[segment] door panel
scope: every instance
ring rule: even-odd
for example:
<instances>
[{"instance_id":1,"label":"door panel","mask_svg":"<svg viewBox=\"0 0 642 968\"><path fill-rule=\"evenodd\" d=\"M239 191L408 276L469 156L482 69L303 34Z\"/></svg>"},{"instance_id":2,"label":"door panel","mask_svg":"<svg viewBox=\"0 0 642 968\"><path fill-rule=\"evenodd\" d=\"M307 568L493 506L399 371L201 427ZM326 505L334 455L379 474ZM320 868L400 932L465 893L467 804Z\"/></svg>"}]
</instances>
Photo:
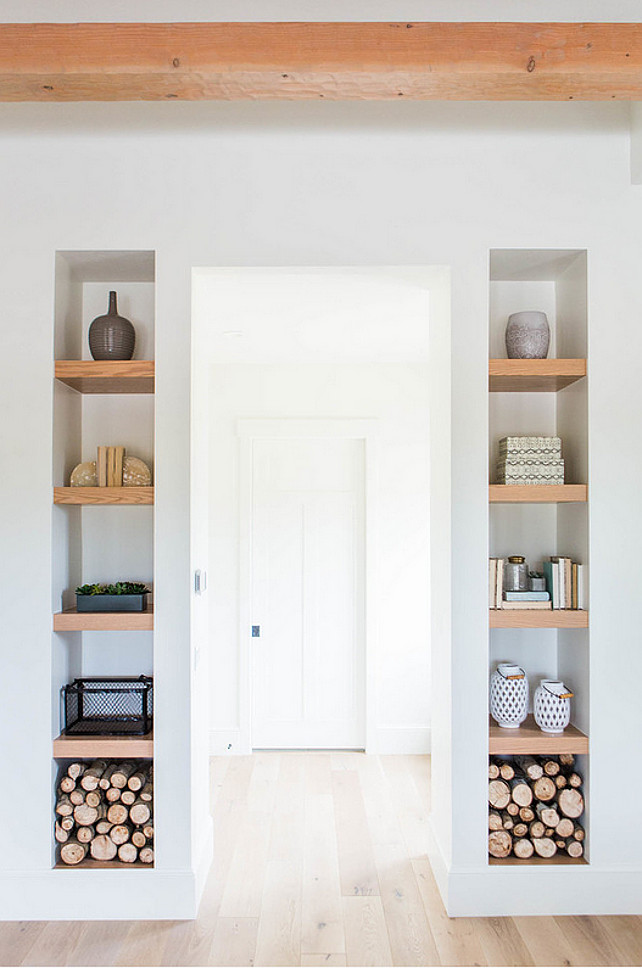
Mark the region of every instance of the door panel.
<instances>
[{"instance_id":1,"label":"door panel","mask_svg":"<svg viewBox=\"0 0 642 968\"><path fill-rule=\"evenodd\" d=\"M364 704L364 452L362 440L304 439L255 440L253 454L252 579L252 623L261 627L260 638L252 638L253 747L258 748L363 748L364 742L363 708Z\"/></svg>"}]
</instances>

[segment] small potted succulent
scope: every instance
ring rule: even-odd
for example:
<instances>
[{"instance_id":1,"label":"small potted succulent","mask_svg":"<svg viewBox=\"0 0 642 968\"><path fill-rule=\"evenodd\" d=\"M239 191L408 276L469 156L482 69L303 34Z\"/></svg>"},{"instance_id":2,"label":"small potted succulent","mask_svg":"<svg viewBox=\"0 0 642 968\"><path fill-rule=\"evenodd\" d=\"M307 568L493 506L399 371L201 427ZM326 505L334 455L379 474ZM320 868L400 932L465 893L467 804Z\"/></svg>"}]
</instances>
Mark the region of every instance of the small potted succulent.
<instances>
[{"instance_id":1,"label":"small potted succulent","mask_svg":"<svg viewBox=\"0 0 642 968\"><path fill-rule=\"evenodd\" d=\"M123 581L113 584L86 584L76 588L77 612L121 612L144 611L146 607L149 590L145 584L140 582Z\"/></svg>"}]
</instances>

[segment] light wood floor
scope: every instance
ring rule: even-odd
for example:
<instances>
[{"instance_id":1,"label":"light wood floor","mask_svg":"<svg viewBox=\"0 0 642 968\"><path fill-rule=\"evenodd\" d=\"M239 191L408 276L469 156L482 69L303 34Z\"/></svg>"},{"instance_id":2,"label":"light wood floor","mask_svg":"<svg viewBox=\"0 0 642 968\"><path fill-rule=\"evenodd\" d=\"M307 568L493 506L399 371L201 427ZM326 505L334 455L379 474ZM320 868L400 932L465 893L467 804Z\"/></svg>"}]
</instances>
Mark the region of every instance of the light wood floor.
<instances>
[{"instance_id":1,"label":"light wood floor","mask_svg":"<svg viewBox=\"0 0 642 968\"><path fill-rule=\"evenodd\" d=\"M212 797L218 853L197 922L57 922L0 924L0 965L186 965L255 966L530 965L640 965L642 961L642 917L447 919L427 859L427 814L430 795L428 757L415 756L376 757L353 753L327 754L267 753L246 757L215 758L212 762Z\"/></svg>"}]
</instances>

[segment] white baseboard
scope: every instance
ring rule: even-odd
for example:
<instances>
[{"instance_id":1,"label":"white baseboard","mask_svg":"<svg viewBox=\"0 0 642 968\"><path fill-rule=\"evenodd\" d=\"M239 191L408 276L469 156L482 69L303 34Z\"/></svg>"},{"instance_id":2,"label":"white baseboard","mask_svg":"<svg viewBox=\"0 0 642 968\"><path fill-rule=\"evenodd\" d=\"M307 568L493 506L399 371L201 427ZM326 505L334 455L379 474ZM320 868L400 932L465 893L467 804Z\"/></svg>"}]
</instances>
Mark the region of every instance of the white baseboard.
<instances>
[{"instance_id":1,"label":"white baseboard","mask_svg":"<svg viewBox=\"0 0 642 968\"><path fill-rule=\"evenodd\" d=\"M642 915L642 871L635 869L595 869L590 865L525 867L491 866L483 870L451 870L448 876L446 907L449 917L474 917Z\"/></svg>"},{"instance_id":2,"label":"white baseboard","mask_svg":"<svg viewBox=\"0 0 642 968\"><path fill-rule=\"evenodd\" d=\"M70 868L28 872L3 872L0 876L0 918L11 921L84 920L187 920L196 918L197 910L194 872L190 871L165 871L141 868L129 870L86 870Z\"/></svg>"},{"instance_id":3,"label":"white baseboard","mask_svg":"<svg viewBox=\"0 0 642 968\"><path fill-rule=\"evenodd\" d=\"M210 729L209 736L209 751L211 756L228 755L250 755L251 749L241 730L233 729Z\"/></svg>"},{"instance_id":4,"label":"white baseboard","mask_svg":"<svg viewBox=\"0 0 642 968\"><path fill-rule=\"evenodd\" d=\"M376 728L375 733L376 748L367 752L385 755L390 754L428 754L431 750L431 728L426 726L385 726Z\"/></svg>"}]
</instances>

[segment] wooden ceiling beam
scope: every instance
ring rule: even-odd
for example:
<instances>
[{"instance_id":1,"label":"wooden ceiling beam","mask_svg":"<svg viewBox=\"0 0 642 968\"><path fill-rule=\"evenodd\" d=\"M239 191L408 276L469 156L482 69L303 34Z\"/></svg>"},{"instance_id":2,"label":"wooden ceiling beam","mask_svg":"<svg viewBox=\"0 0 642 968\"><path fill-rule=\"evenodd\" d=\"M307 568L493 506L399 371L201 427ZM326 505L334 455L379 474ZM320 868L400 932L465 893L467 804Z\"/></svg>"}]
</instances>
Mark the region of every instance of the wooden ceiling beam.
<instances>
[{"instance_id":1,"label":"wooden ceiling beam","mask_svg":"<svg viewBox=\"0 0 642 968\"><path fill-rule=\"evenodd\" d=\"M216 23L0 24L0 101L100 101L245 99L297 99L588 100L642 100L642 24L590 23Z\"/></svg>"}]
</instances>

